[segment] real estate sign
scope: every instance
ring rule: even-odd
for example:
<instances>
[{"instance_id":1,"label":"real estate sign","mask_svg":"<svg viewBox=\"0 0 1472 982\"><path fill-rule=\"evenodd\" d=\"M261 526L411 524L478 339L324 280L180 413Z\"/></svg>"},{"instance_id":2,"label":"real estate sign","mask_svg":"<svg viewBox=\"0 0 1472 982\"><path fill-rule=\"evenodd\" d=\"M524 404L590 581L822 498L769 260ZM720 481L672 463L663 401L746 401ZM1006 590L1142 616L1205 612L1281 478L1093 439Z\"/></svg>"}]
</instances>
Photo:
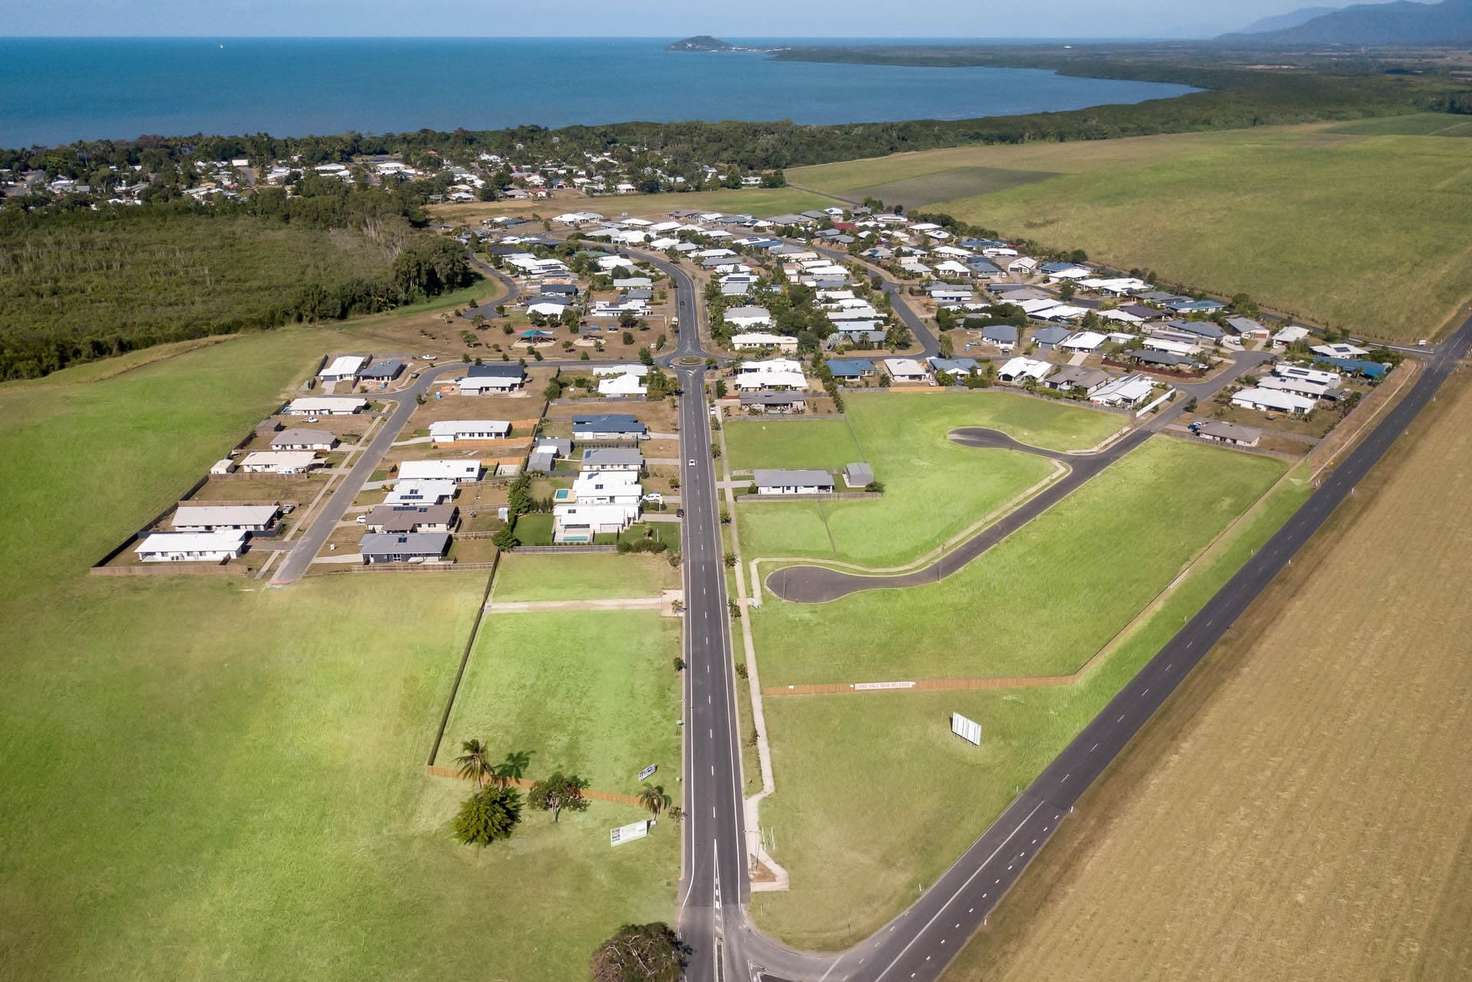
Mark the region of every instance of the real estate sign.
<instances>
[{"instance_id":1,"label":"real estate sign","mask_svg":"<svg viewBox=\"0 0 1472 982\"><path fill-rule=\"evenodd\" d=\"M975 745L980 746L982 741L982 730L980 724L958 713L951 713L951 728L953 733Z\"/></svg>"},{"instance_id":2,"label":"real estate sign","mask_svg":"<svg viewBox=\"0 0 1472 982\"><path fill-rule=\"evenodd\" d=\"M615 846L646 837L653 820L642 820L610 830L610 846Z\"/></svg>"},{"instance_id":3,"label":"real estate sign","mask_svg":"<svg viewBox=\"0 0 1472 982\"><path fill-rule=\"evenodd\" d=\"M653 776L657 770L657 764L651 764L642 769L638 775L638 781L643 782Z\"/></svg>"}]
</instances>

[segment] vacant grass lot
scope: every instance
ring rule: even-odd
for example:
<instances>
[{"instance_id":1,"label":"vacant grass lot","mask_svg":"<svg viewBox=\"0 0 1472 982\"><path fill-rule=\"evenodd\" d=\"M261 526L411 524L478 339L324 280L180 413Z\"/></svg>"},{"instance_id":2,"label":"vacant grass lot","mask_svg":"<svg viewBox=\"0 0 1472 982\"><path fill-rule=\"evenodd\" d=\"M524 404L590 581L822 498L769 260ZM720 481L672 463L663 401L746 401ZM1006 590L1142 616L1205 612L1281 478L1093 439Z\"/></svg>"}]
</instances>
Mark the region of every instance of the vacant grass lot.
<instances>
[{"instance_id":1,"label":"vacant grass lot","mask_svg":"<svg viewBox=\"0 0 1472 982\"><path fill-rule=\"evenodd\" d=\"M521 554L512 552L502 556L494 588L493 600L507 602L637 598L657 596L664 590L679 589L681 581L679 568L672 568L663 556L605 554Z\"/></svg>"},{"instance_id":2,"label":"vacant grass lot","mask_svg":"<svg viewBox=\"0 0 1472 982\"><path fill-rule=\"evenodd\" d=\"M40 381L0 385L0 538L0 619L6 634L0 649L0 776L7 804L0 811L0 949L7 976L30 979L281 978L480 978L558 982L583 975L590 948L625 920L670 919L679 852L674 834L610 852L605 829L638 817L632 809L603 806L559 829L534 816L509 848L473 852L450 842L445 829L464 788L424 776L422 765L483 585L472 575L332 576L269 591L248 580L173 577L115 580L84 576L85 567L183 490L312 365L315 357L355 335L335 330L293 328L204 346L178 345L67 370Z\"/></svg>"},{"instance_id":3,"label":"vacant grass lot","mask_svg":"<svg viewBox=\"0 0 1472 982\"><path fill-rule=\"evenodd\" d=\"M1157 436L956 574L933 585L863 592L823 605L793 604L769 596L753 618L763 681L768 685L948 677L1059 675L1074 672L1170 582L1183 566L1284 473L1280 462Z\"/></svg>"},{"instance_id":4,"label":"vacant grass lot","mask_svg":"<svg viewBox=\"0 0 1472 982\"><path fill-rule=\"evenodd\" d=\"M939 394L867 393L848 396L846 420L767 423L734 420L725 428L733 467L827 467L837 472L844 463L867 460L886 489L882 497L868 501L800 501L743 505L739 518L744 557L812 557L882 567L910 562L973 524L1052 473L1054 465L1037 455L962 447L946 439L950 430L966 425L991 426L1029 444L1058 449L1082 449L1100 442L1123 425L1120 417L1003 392L964 392Z\"/></svg>"},{"instance_id":5,"label":"vacant grass lot","mask_svg":"<svg viewBox=\"0 0 1472 982\"><path fill-rule=\"evenodd\" d=\"M1463 587L1472 572L1472 395L1462 379L1398 448L1199 670L1093 791L949 974L951 980L1217 980L1464 979L1472 976L1472 796L1472 764L1464 740L1472 721L1472 680L1466 665L1472 615Z\"/></svg>"},{"instance_id":6,"label":"vacant grass lot","mask_svg":"<svg viewBox=\"0 0 1472 982\"><path fill-rule=\"evenodd\" d=\"M778 791L762 808L762 817L777 841L776 858L793 873L790 893L756 895L753 908L761 924L797 946L842 948L878 929L935 879L1117 691L1303 502L1307 488L1290 483L1280 485L1255 513L1209 553L1147 619L1077 685L1057 688L768 698L765 705ZM980 749L961 742L949 732L949 713L959 711L983 723L985 742ZM882 785L887 790L885 821L873 821L873 789Z\"/></svg>"},{"instance_id":7,"label":"vacant grass lot","mask_svg":"<svg viewBox=\"0 0 1472 982\"><path fill-rule=\"evenodd\" d=\"M657 763L672 778L679 773L680 682L671 660L680 653L680 622L650 611L560 612L491 615L484 621L453 711L438 763L448 764L462 741L473 738L533 753L530 776L537 777L559 770L581 774L600 790L635 793L637 772L646 764Z\"/></svg>"},{"instance_id":8,"label":"vacant grass lot","mask_svg":"<svg viewBox=\"0 0 1472 982\"><path fill-rule=\"evenodd\" d=\"M1374 336L1403 340L1427 337L1443 329L1472 294L1472 175L1463 139L1405 134L1412 131L1456 134L1464 121L1456 117L1428 116L1336 126L1324 124L1057 144L958 148L793 169L788 178L803 187L847 195L893 182L928 182L938 190L925 207L1055 248L1085 248L1093 257L1127 268L1153 269L1160 277L1228 295L1243 292L1286 311ZM997 190L983 171L974 190L961 190L956 176L979 168L1055 172L1060 176ZM1368 282L1372 289L1348 289Z\"/></svg>"}]
</instances>

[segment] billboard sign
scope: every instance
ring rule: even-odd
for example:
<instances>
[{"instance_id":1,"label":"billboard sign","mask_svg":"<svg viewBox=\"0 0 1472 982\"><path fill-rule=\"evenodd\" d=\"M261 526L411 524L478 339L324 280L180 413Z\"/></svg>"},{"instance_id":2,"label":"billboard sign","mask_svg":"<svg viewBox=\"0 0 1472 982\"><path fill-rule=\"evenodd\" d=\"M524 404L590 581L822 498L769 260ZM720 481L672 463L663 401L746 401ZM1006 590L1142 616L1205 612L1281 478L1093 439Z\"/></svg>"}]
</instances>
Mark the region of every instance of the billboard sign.
<instances>
[{"instance_id":1,"label":"billboard sign","mask_svg":"<svg viewBox=\"0 0 1472 982\"><path fill-rule=\"evenodd\" d=\"M648 836L649 827L653 824L653 820L643 820L610 830L610 846L616 846Z\"/></svg>"},{"instance_id":2,"label":"billboard sign","mask_svg":"<svg viewBox=\"0 0 1472 982\"><path fill-rule=\"evenodd\" d=\"M654 775L657 770L657 764L651 764L642 769L638 775L638 782L644 782Z\"/></svg>"},{"instance_id":3,"label":"billboard sign","mask_svg":"<svg viewBox=\"0 0 1472 982\"><path fill-rule=\"evenodd\" d=\"M975 745L980 746L982 741L982 730L980 724L958 713L951 713L951 728L953 733Z\"/></svg>"}]
</instances>

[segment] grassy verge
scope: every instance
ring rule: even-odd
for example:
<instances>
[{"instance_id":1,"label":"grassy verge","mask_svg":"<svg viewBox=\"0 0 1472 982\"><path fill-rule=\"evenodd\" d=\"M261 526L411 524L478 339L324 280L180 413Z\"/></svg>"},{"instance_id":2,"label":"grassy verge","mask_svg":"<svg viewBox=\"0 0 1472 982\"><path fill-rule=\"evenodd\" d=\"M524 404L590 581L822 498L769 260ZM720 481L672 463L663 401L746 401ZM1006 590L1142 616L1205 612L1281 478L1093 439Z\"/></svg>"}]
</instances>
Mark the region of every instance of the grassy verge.
<instances>
[{"instance_id":1,"label":"grassy verge","mask_svg":"<svg viewBox=\"0 0 1472 982\"><path fill-rule=\"evenodd\" d=\"M1279 462L1157 436L955 575L937 583L905 589L866 591L825 605L803 605L769 599L753 617L766 685L937 677L1062 675L1073 672L1169 583L1181 567L1264 492L1283 472Z\"/></svg>"},{"instance_id":2,"label":"grassy verge","mask_svg":"<svg viewBox=\"0 0 1472 982\"><path fill-rule=\"evenodd\" d=\"M493 599L504 602L639 598L657 596L661 591L680 588L680 574L663 556L606 554L513 554L504 555L498 572Z\"/></svg>"},{"instance_id":3,"label":"grassy verge","mask_svg":"<svg viewBox=\"0 0 1472 982\"><path fill-rule=\"evenodd\" d=\"M805 557L839 560L877 567L903 564L936 547L1045 478L1055 469L1049 461L1030 454L962 447L947 439L947 432L962 426L983 426L1003 430L1022 442L1055 449L1081 449L1097 444L1121 426L1119 417L997 391L916 395L881 393L850 395L846 420L783 423L733 422L726 429L734 466L815 466L801 461L814 458L835 469L855 460L869 461L886 492L874 500L765 502L742 506L741 529L745 557Z\"/></svg>"},{"instance_id":4,"label":"grassy verge","mask_svg":"<svg viewBox=\"0 0 1472 982\"><path fill-rule=\"evenodd\" d=\"M1308 495L1306 486L1281 484L1259 510L1225 539L1099 667L1075 686L1016 690L931 692L768 699L765 704L778 790L763 807L763 820L776 837L775 857L793 874L789 893L758 895L752 904L758 922L800 947L837 948L856 942L879 927L927 887L1197 609L1268 539ZM955 710L982 722L986 741L979 749L950 734L948 717ZM885 820L874 821L874 793L885 788Z\"/></svg>"}]
</instances>

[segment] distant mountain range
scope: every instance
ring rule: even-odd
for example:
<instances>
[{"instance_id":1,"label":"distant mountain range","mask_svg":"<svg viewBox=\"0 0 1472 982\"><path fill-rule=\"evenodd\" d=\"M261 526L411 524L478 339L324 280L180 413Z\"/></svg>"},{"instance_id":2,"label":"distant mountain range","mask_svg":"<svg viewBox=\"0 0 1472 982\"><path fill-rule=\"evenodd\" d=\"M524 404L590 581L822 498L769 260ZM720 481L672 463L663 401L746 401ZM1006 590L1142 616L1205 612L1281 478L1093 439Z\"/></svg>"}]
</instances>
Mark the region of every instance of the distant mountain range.
<instances>
[{"instance_id":1,"label":"distant mountain range","mask_svg":"<svg viewBox=\"0 0 1472 982\"><path fill-rule=\"evenodd\" d=\"M1335 12L1342 8L1322 6L1300 8L1288 13L1262 18L1250 24L1237 33L1244 34L1259 34L1285 30L1297 27L1323 15Z\"/></svg>"},{"instance_id":2,"label":"distant mountain range","mask_svg":"<svg viewBox=\"0 0 1472 982\"><path fill-rule=\"evenodd\" d=\"M1221 36L1226 41L1249 41L1255 44L1312 44L1438 46L1454 46L1472 43L1472 0L1452 0L1431 4L1399 0L1390 3L1362 4L1318 12L1299 20L1300 15L1311 14L1313 7L1283 15L1289 23L1262 28L1274 18L1258 22L1242 32Z\"/></svg>"}]
</instances>

